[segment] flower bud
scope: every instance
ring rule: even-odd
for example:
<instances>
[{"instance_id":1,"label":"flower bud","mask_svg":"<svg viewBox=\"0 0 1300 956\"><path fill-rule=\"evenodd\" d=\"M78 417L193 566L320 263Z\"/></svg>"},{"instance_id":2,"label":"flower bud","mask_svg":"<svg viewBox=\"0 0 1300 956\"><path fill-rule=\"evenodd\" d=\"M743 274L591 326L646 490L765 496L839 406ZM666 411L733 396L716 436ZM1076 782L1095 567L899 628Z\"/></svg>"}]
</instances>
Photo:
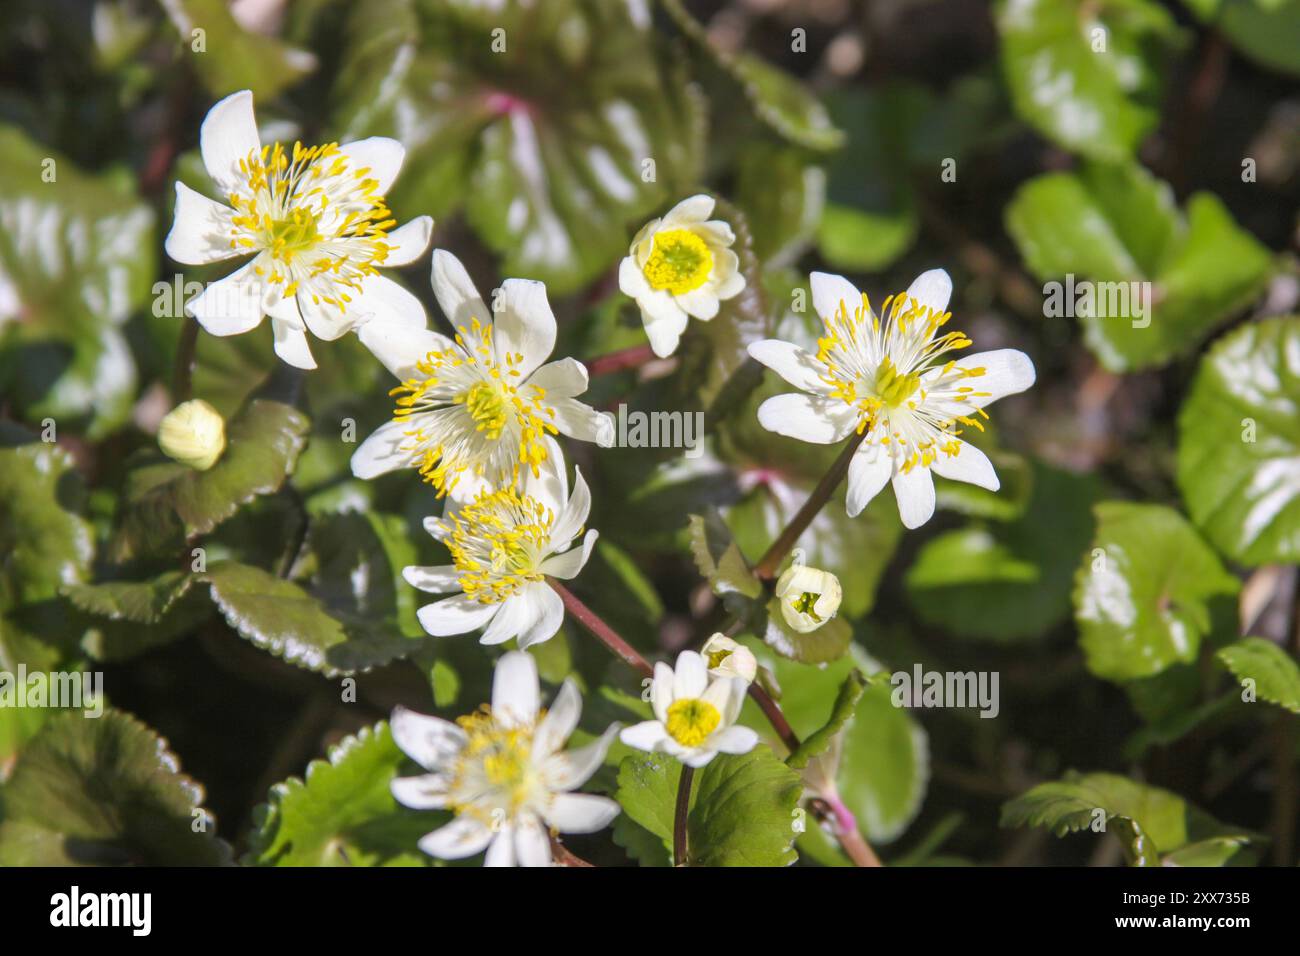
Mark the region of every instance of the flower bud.
<instances>
[{"instance_id":1,"label":"flower bud","mask_svg":"<svg viewBox=\"0 0 1300 956\"><path fill-rule=\"evenodd\" d=\"M757 670L757 660L753 653L746 647L720 633L715 633L705 644L701 651L708 667L708 674L713 677L738 677L749 683L754 680Z\"/></svg>"},{"instance_id":2,"label":"flower bud","mask_svg":"<svg viewBox=\"0 0 1300 956\"><path fill-rule=\"evenodd\" d=\"M195 399L183 403L172 410L161 421L158 434L159 445L163 452L174 460L200 471L208 470L221 456L226 444L224 422L220 414L206 401Z\"/></svg>"},{"instance_id":3,"label":"flower bud","mask_svg":"<svg viewBox=\"0 0 1300 956\"><path fill-rule=\"evenodd\" d=\"M786 570L778 581L775 592L780 604L783 617L790 628L799 633L807 633L817 629L837 613L842 597L842 590L837 577L832 573L801 564L795 564Z\"/></svg>"}]
</instances>

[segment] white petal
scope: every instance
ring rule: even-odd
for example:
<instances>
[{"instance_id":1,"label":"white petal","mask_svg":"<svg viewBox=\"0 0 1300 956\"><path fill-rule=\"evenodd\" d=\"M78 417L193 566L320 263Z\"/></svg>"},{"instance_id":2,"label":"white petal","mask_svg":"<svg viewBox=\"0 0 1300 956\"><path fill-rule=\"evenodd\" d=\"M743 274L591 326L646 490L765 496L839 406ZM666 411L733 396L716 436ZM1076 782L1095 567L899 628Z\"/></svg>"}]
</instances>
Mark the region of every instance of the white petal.
<instances>
[{"instance_id":1,"label":"white petal","mask_svg":"<svg viewBox=\"0 0 1300 956\"><path fill-rule=\"evenodd\" d=\"M202 125L200 135L200 149L205 167L224 195L233 193L246 177L239 170L239 162L248 158L251 152L261 149L254 114L252 92L245 90L231 94L214 105L209 111Z\"/></svg>"},{"instance_id":2,"label":"white petal","mask_svg":"<svg viewBox=\"0 0 1300 956\"><path fill-rule=\"evenodd\" d=\"M420 608L417 613L417 618L428 634L435 636L450 636L468 633L486 625L499 609L500 605L482 604L463 594L458 594Z\"/></svg>"},{"instance_id":3,"label":"white petal","mask_svg":"<svg viewBox=\"0 0 1300 956\"><path fill-rule=\"evenodd\" d=\"M575 537L588 519L591 506L591 497L589 489L580 469L575 467L575 477L572 493L557 516L551 528L550 537L554 547L559 548L563 547Z\"/></svg>"},{"instance_id":4,"label":"white petal","mask_svg":"<svg viewBox=\"0 0 1300 956\"><path fill-rule=\"evenodd\" d=\"M483 324L490 321L488 310L458 258L445 250L435 249L432 256L431 270L433 291L441 309L452 327L458 329L463 325L468 326L473 318L478 318Z\"/></svg>"},{"instance_id":5,"label":"white petal","mask_svg":"<svg viewBox=\"0 0 1300 956\"><path fill-rule=\"evenodd\" d=\"M348 174L355 176L366 168L365 178L375 179L378 184L375 191L379 196L385 196L400 171L406 150L398 141L385 137L370 137L339 146L339 153L350 158Z\"/></svg>"},{"instance_id":6,"label":"white petal","mask_svg":"<svg viewBox=\"0 0 1300 956\"><path fill-rule=\"evenodd\" d=\"M467 739L463 730L456 724L436 717L420 714L398 705L392 714L390 726L394 741L403 752L427 770L437 770L460 751Z\"/></svg>"},{"instance_id":7,"label":"white petal","mask_svg":"<svg viewBox=\"0 0 1300 956\"><path fill-rule=\"evenodd\" d=\"M552 436L546 435L543 440L547 454L543 461L539 463L536 475L529 469L523 471L523 492L533 497L557 514L564 511L569 500L569 485L567 475L567 466L562 449Z\"/></svg>"},{"instance_id":8,"label":"white petal","mask_svg":"<svg viewBox=\"0 0 1300 956\"><path fill-rule=\"evenodd\" d=\"M535 817L527 817L515 827L515 848L519 865L526 867L549 867L552 861L549 836Z\"/></svg>"},{"instance_id":9,"label":"white petal","mask_svg":"<svg viewBox=\"0 0 1300 956\"><path fill-rule=\"evenodd\" d=\"M385 242L390 247L383 263L384 267L404 266L412 262L423 254L429 246L434 223L430 216L420 216L387 234Z\"/></svg>"},{"instance_id":10,"label":"white petal","mask_svg":"<svg viewBox=\"0 0 1300 956\"><path fill-rule=\"evenodd\" d=\"M395 800L404 806L414 809L440 809L446 807L448 780L437 773L422 776L394 778L390 784L390 790Z\"/></svg>"},{"instance_id":11,"label":"white petal","mask_svg":"<svg viewBox=\"0 0 1300 956\"><path fill-rule=\"evenodd\" d=\"M558 794L544 815L547 823L561 833L583 834L597 832L610 824L619 815L620 807L616 801L605 797L587 794Z\"/></svg>"},{"instance_id":12,"label":"white petal","mask_svg":"<svg viewBox=\"0 0 1300 956\"><path fill-rule=\"evenodd\" d=\"M778 434L812 443L831 444L844 439L857 425L859 411L840 400L802 393L788 393L769 398L760 405L757 416L763 427Z\"/></svg>"},{"instance_id":13,"label":"white petal","mask_svg":"<svg viewBox=\"0 0 1300 956\"><path fill-rule=\"evenodd\" d=\"M942 477L973 484L995 492L999 489L1000 483L992 464L986 455L979 449L968 443L957 440L959 452L955 457L940 453L937 459L930 466L931 470Z\"/></svg>"},{"instance_id":14,"label":"white petal","mask_svg":"<svg viewBox=\"0 0 1300 956\"><path fill-rule=\"evenodd\" d=\"M571 398L548 399L547 403L556 411L552 421L561 433L578 440L593 442L602 447L612 447L615 439L615 421L610 413L598 411L588 405Z\"/></svg>"},{"instance_id":15,"label":"white petal","mask_svg":"<svg viewBox=\"0 0 1300 956\"><path fill-rule=\"evenodd\" d=\"M470 816L459 816L444 826L422 837L418 843L419 848L428 855L441 859L460 859L474 855L482 851L493 840L493 833L486 825Z\"/></svg>"},{"instance_id":16,"label":"white petal","mask_svg":"<svg viewBox=\"0 0 1300 956\"><path fill-rule=\"evenodd\" d=\"M958 368L985 368L984 375L967 379L965 384L970 386L977 392L990 392L990 396L973 399L967 404L977 407L983 407L1003 397L1025 391L1035 383L1036 373L1032 362L1026 354L1018 350L1004 349L979 353L965 357L955 363Z\"/></svg>"},{"instance_id":17,"label":"white petal","mask_svg":"<svg viewBox=\"0 0 1300 956\"><path fill-rule=\"evenodd\" d=\"M566 678L552 705L540 722L535 732L533 748L534 755L550 755L561 749L578 724L582 709L581 695L576 684L572 678Z\"/></svg>"},{"instance_id":18,"label":"white petal","mask_svg":"<svg viewBox=\"0 0 1300 956\"><path fill-rule=\"evenodd\" d=\"M935 314L940 315L946 311L952 293L952 281L947 272L941 269L933 269L922 274L914 280L907 290L907 295Z\"/></svg>"},{"instance_id":19,"label":"white petal","mask_svg":"<svg viewBox=\"0 0 1300 956\"><path fill-rule=\"evenodd\" d=\"M674 700L674 674L672 668L664 662L655 662L652 685L652 706L657 719L662 722L666 722L668 709Z\"/></svg>"},{"instance_id":20,"label":"white petal","mask_svg":"<svg viewBox=\"0 0 1300 956\"><path fill-rule=\"evenodd\" d=\"M711 748L707 749L698 748L685 753L679 757L682 763L695 769L700 769L712 761L719 751Z\"/></svg>"},{"instance_id":21,"label":"white petal","mask_svg":"<svg viewBox=\"0 0 1300 956\"><path fill-rule=\"evenodd\" d=\"M175 261L187 264L203 264L220 261L246 254L244 250L231 247L230 239L232 211L229 207L211 200L177 180L174 218L172 227L165 241L165 249L169 257Z\"/></svg>"},{"instance_id":22,"label":"white petal","mask_svg":"<svg viewBox=\"0 0 1300 956\"><path fill-rule=\"evenodd\" d=\"M403 568L403 577L408 584L422 591L437 594L460 590L459 578L455 565L445 565L441 566L408 566Z\"/></svg>"},{"instance_id":23,"label":"white petal","mask_svg":"<svg viewBox=\"0 0 1300 956\"><path fill-rule=\"evenodd\" d=\"M751 343L748 347L749 355L778 374L788 383L801 391L824 394L830 389L823 377L829 374L827 367L812 355L795 344L775 339L769 339Z\"/></svg>"},{"instance_id":24,"label":"white petal","mask_svg":"<svg viewBox=\"0 0 1300 956\"><path fill-rule=\"evenodd\" d=\"M505 826L497 832L490 845L484 860L484 867L512 867L516 865L514 831L512 826Z\"/></svg>"},{"instance_id":25,"label":"white petal","mask_svg":"<svg viewBox=\"0 0 1300 956\"><path fill-rule=\"evenodd\" d=\"M422 376L417 369L417 363L424 359L432 352L455 348L454 343L444 335L433 330L421 327L412 327L407 319L396 316L379 316L362 323L357 330L358 337L364 346L400 381Z\"/></svg>"},{"instance_id":26,"label":"white petal","mask_svg":"<svg viewBox=\"0 0 1300 956\"><path fill-rule=\"evenodd\" d=\"M196 318L208 333L219 336L241 334L254 328L263 320L262 299L263 283L253 270L258 260L254 259L224 278L208 284L200 294L186 304L186 312Z\"/></svg>"},{"instance_id":27,"label":"white petal","mask_svg":"<svg viewBox=\"0 0 1300 956\"><path fill-rule=\"evenodd\" d=\"M720 307L718 298L715 292L707 286L704 286L676 296L677 302L688 315L702 321L708 321L716 317Z\"/></svg>"},{"instance_id":28,"label":"white petal","mask_svg":"<svg viewBox=\"0 0 1300 956\"><path fill-rule=\"evenodd\" d=\"M588 372L585 365L575 359L567 357L556 361L547 363L538 368L528 380L527 385L541 387L545 392L545 399L549 401L561 398L570 398L586 392L589 382Z\"/></svg>"},{"instance_id":29,"label":"white petal","mask_svg":"<svg viewBox=\"0 0 1300 956\"><path fill-rule=\"evenodd\" d=\"M628 746L648 752L655 752L668 738L667 732L663 725L657 720L642 722L622 730L619 734L619 740Z\"/></svg>"},{"instance_id":30,"label":"white petal","mask_svg":"<svg viewBox=\"0 0 1300 956\"><path fill-rule=\"evenodd\" d=\"M480 643L489 646L505 643L518 635L527 628L539 613L528 592L513 595L502 602L498 612L480 637Z\"/></svg>"},{"instance_id":31,"label":"white petal","mask_svg":"<svg viewBox=\"0 0 1300 956\"><path fill-rule=\"evenodd\" d=\"M540 706L539 685L536 664L533 656L522 651L511 651L503 655L497 662L494 675L491 704L494 717L501 725L531 727L536 721Z\"/></svg>"},{"instance_id":32,"label":"white petal","mask_svg":"<svg viewBox=\"0 0 1300 956\"><path fill-rule=\"evenodd\" d=\"M414 295L394 280L382 275L373 275L366 278L360 291L351 293L353 301L348 304L348 321L357 325L363 325L372 319L379 319L389 323L395 322L413 329L423 330L428 324L427 316L421 303ZM306 293L299 292L300 307Z\"/></svg>"},{"instance_id":33,"label":"white petal","mask_svg":"<svg viewBox=\"0 0 1300 956\"><path fill-rule=\"evenodd\" d=\"M850 462L847 478L846 511L850 517L857 516L874 497L881 491L891 478L893 468L891 456L880 446L865 443L858 448Z\"/></svg>"},{"instance_id":34,"label":"white petal","mask_svg":"<svg viewBox=\"0 0 1300 956\"><path fill-rule=\"evenodd\" d=\"M757 745L759 738L757 732L750 728L737 725L733 725L720 733L713 736L709 743L710 747L727 754L744 754L749 752Z\"/></svg>"},{"instance_id":35,"label":"white petal","mask_svg":"<svg viewBox=\"0 0 1300 956\"><path fill-rule=\"evenodd\" d=\"M646 333L656 357L665 358L674 353L689 321L688 315L665 290L656 290L648 295L637 299Z\"/></svg>"},{"instance_id":36,"label":"white petal","mask_svg":"<svg viewBox=\"0 0 1300 956\"><path fill-rule=\"evenodd\" d=\"M291 366L302 369L315 369L317 366L309 347L305 331L299 326L280 318L272 318L272 325L275 353L284 361Z\"/></svg>"},{"instance_id":37,"label":"white petal","mask_svg":"<svg viewBox=\"0 0 1300 956\"><path fill-rule=\"evenodd\" d=\"M634 257L629 256L621 260L619 268L619 279L620 291L631 298L639 300L643 296L650 294L654 291L645 278L644 274L638 266Z\"/></svg>"},{"instance_id":38,"label":"white petal","mask_svg":"<svg viewBox=\"0 0 1300 956\"><path fill-rule=\"evenodd\" d=\"M860 291L844 277L827 273L812 272L810 278L814 309L821 318L826 319L834 317L842 306L851 318L864 305Z\"/></svg>"},{"instance_id":39,"label":"white petal","mask_svg":"<svg viewBox=\"0 0 1300 956\"><path fill-rule=\"evenodd\" d=\"M661 228L666 229L676 228L684 225L704 222L711 215L715 206L715 201L710 195L698 194L681 201L670 210L662 219Z\"/></svg>"},{"instance_id":40,"label":"white petal","mask_svg":"<svg viewBox=\"0 0 1300 956\"><path fill-rule=\"evenodd\" d=\"M526 648L546 641L553 637L558 630L564 618L564 604L558 593L544 583L534 582L527 587L530 599L539 613L528 628L518 635L519 648Z\"/></svg>"},{"instance_id":41,"label":"white petal","mask_svg":"<svg viewBox=\"0 0 1300 956\"><path fill-rule=\"evenodd\" d=\"M406 434L412 427L408 422L390 421L381 426L358 447L351 459L351 468L354 476L360 479L368 480L397 469L410 466L412 462L411 452L400 451L400 447L408 440Z\"/></svg>"},{"instance_id":42,"label":"white petal","mask_svg":"<svg viewBox=\"0 0 1300 956\"><path fill-rule=\"evenodd\" d=\"M906 473L900 471L893 479L893 487L902 521L906 528L914 529L926 523L933 515L935 504L935 492L932 478L928 468L916 466Z\"/></svg>"},{"instance_id":43,"label":"white petal","mask_svg":"<svg viewBox=\"0 0 1300 956\"><path fill-rule=\"evenodd\" d=\"M565 791L574 789L585 783L602 764L615 737L619 732L619 724L611 724L599 738L580 748L556 753L547 758L542 767L542 775L548 787L555 791Z\"/></svg>"},{"instance_id":44,"label":"white petal","mask_svg":"<svg viewBox=\"0 0 1300 956\"><path fill-rule=\"evenodd\" d=\"M499 308L494 317L493 338L498 360L504 364L507 355L514 355L518 363L515 367L525 378L546 361L554 348L557 330L555 319L547 298L545 284L539 281L520 279L507 279L502 284L498 301Z\"/></svg>"},{"instance_id":45,"label":"white petal","mask_svg":"<svg viewBox=\"0 0 1300 956\"><path fill-rule=\"evenodd\" d=\"M590 529L586 533L580 546L558 555L552 555L543 562L540 569L544 574L563 580L569 580L577 576L588 561L598 537L598 532L594 529Z\"/></svg>"},{"instance_id":46,"label":"white petal","mask_svg":"<svg viewBox=\"0 0 1300 956\"><path fill-rule=\"evenodd\" d=\"M701 655L693 651L683 651L678 656L674 669L674 678L673 693L674 699L698 698L705 692L708 686L707 664Z\"/></svg>"}]
</instances>

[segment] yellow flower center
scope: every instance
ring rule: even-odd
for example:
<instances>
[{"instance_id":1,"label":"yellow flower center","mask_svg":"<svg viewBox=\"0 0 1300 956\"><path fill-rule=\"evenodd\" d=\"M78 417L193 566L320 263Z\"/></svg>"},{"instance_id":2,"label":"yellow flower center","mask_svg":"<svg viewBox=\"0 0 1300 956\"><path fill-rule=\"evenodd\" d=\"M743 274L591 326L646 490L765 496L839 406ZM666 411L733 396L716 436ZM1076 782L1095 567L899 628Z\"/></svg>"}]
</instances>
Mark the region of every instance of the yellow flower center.
<instances>
[{"instance_id":1,"label":"yellow flower center","mask_svg":"<svg viewBox=\"0 0 1300 956\"><path fill-rule=\"evenodd\" d=\"M711 250L699 235L689 229L672 229L654 235L652 251L643 268L643 272L649 284L656 290L666 290L675 295L680 295L700 287L706 282L713 268L714 260Z\"/></svg>"},{"instance_id":2,"label":"yellow flower center","mask_svg":"<svg viewBox=\"0 0 1300 956\"><path fill-rule=\"evenodd\" d=\"M722 649L711 652L708 656L707 661L709 669L714 669L720 666L733 652L728 649Z\"/></svg>"},{"instance_id":3,"label":"yellow flower center","mask_svg":"<svg viewBox=\"0 0 1300 956\"><path fill-rule=\"evenodd\" d=\"M341 311L351 299L347 290L359 291L364 277L375 274L392 248L387 242L387 230L396 225L369 168L355 169L336 143L306 148L297 141L289 152L280 142L253 150L239 163L244 182L227 199L234 212L229 242L231 250L268 252L274 264L269 270L257 265L254 271L273 285L281 285L286 298L297 294L300 281L308 284L314 303L325 303Z\"/></svg>"},{"instance_id":4,"label":"yellow flower center","mask_svg":"<svg viewBox=\"0 0 1300 956\"><path fill-rule=\"evenodd\" d=\"M506 400L500 389L485 381L481 381L455 398L455 403L464 404L475 424L477 431L484 432L489 439L497 440L506 424Z\"/></svg>"},{"instance_id":5,"label":"yellow flower center","mask_svg":"<svg viewBox=\"0 0 1300 956\"><path fill-rule=\"evenodd\" d=\"M454 768L449 789L449 808L457 812L475 812L483 808L470 804L474 799L490 795L483 792L486 786L496 799L489 802L502 804L511 814L525 803L537 782L531 759L533 727L503 726L495 719L489 706L484 705L478 712L456 719L469 738Z\"/></svg>"},{"instance_id":6,"label":"yellow flower center","mask_svg":"<svg viewBox=\"0 0 1300 956\"><path fill-rule=\"evenodd\" d=\"M550 528L554 520L554 514L542 503L511 487L492 491L484 491L472 502L442 521L449 533L445 541L459 575L459 582L466 595L482 604L499 603L522 589L527 583L542 580L544 576L537 567L548 552Z\"/></svg>"},{"instance_id":7,"label":"yellow flower center","mask_svg":"<svg viewBox=\"0 0 1300 956\"><path fill-rule=\"evenodd\" d=\"M682 698L670 705L667 712L666 728L671 736L679 743L687 747L696 747L703 743L719 724L721 720L721 715L715 706L704 700L696 698Z\"/></svg>"},{"instance_id":8,"label":"yellow flower center","mask_svg":"<svg viewBox=\"0 0 1300 956\"><path fill-rule=\"evenodd\" d=\"M823 619L815 612L815 606L821 595L814 592L803 592L791 601L792 606L797 613L809 615L815 621L819 622Z\"/></svg>"},{"instance_id":9,"label":"yellow flower center","mask_svg":"<svg viewBox=\"0 0 1300 956\"><path fill-rule=\"evenodd\" d=\"M889 357L885 357L878 367L874 385L875 394L884 405L890 408L899 408L916 391L920 383L920 373L915 371L910 374L901 374Z\"/></svg>"}]
</instances>

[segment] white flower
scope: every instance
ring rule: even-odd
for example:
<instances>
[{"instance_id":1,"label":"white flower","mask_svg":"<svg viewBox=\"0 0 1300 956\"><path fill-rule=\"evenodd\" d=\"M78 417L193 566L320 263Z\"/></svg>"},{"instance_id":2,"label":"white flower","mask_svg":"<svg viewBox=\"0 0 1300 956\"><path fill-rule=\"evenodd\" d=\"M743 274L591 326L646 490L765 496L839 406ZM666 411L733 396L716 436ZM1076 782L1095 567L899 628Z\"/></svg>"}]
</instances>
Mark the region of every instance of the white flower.
<instances>
[{"instance_id":1,"label":"white flower","mask_svg":"<svg viewBox=\"0 0 1300 956\"><path fill-rule=\"evenodd\" d=\"M824 445L840 441L856 430L868 432L849 465L846 508L854 516L891 480L904 526L915 529L932 517L936 497L931 473L996 491L1000 483L985 453L958 438L961 425L981 429L985 406L1004 396L1024 391L1035 382L1034 366L1023 352L1008 349L985 352L959 359L943 358L947 352L968 347L972 343L962 332L939 332L951 317L947 310L952 281L944 270L930 270L916 279L906 293L886 299L883 319L874 316L866 297L842 277L821 273L811 274L813 304L825 327L816 356L789 342L772 339L750 344L749 353L802 392L770 397L758 410L759 421L768 431Z\"/></svg>"},{"instance_id":2,"label":"white flower","mask_svg":"<svg viewBox=\"0 0 1300 956\"><path fill-rule=\"evenodd\" d=\"M204 165L229 205L215 202L177 181L174 223L164 246L174 261L199 265L250 255L254 256L228 277L211 284L185 308L209 333L223 336L247 332L259 325L264 315L271 316L276 353L288 364L305 369L315 368L305 331L325 340L335 340L364 320L377 316L380 322L422 328L428 321L418 300L394 281L378 274L377 268L409 264L428 247L433 220L423 216L398 229L383 198L401 168L405 149L393 139L374 137L349 143L287 149L279 143L262 147L254 117L252 92L240 91L214 104L201 126L200 145Z\"/></svg>"},{"instance_id":3,"label":"white flower","mask_svg":"<svg viewBox=\"0 0 1300 956\"><path fill-rule=\"evenodd\" d=\"M631 244L630 253L620 264L619 277L620 291L636 300L654 353L663 358L674 353L690 317L706 321L717 315L720 301L735 297L746 285L736 254L730 249L735 237L726 221L708 219L716 205L712 197L700 194L681 201L661 219L652 220L639 231Z\"/></svg>"},{"instance_id":4,"label":"white flower","mask_svg":"<svg viewBox=\"0 0 1300 956\"><path fill-rule=\"evenodd\" d=\"M841 585L835 574L796 562L780 576L775 589L775 596L779 600L783 618L791 629L799 633L809 633L819 628L837 613L842 597Z\"/></svg>"},{"instance_id":5,"label":"white flower","mask_svg":"<svg viewBox=\"0 0 1300 956\"><path fill-rule=\"evenodd\" d=\"M571 357L544 364L554 347L557 328L543 282L508 278L500 287L494 321L458 258L443 250L434 250L431 283L442 310L458 332L455 341L431 330L370 324L361 328L358 336L400 381L395 418L371 435L353 454L352 469L355 476L367 479L400 467L415 467L442 494L466 500L489 487L518 480L522 465L535 472L548 453L547 435L559 433L608 447L614 443L614 418L574 399L589 385L586 367Z\"/></svg>"},{"instance_id":6,"label":"white flower","mask_svg":"<svg viewBox=\"0 0 1300 956\"><path fill-rule=\"evenodd\" d=\"M539 685L535 662L527 652L508 652L496 664L491 705L454 723L397 707L390 722L394 740L404 752L431 773L422 776L393 779L391 789L396 801L416 809L449 809L457 815L453 821L421 838L419 848L439 859L461 859L486 850L486 866L549 866L552 860L548 829L563 833L592 833L608 825L619 814L619 804L605 797L571 792L586 782L600 766L619 726L612 724L600 738L577 750L563 750L581 715L581 697L573 679L566 679L549 711L539 712Z\"/></svg>"},{"instance_id":7,"label":"white flower","mask_svg":"<svg viewBox=\"0 0 1300 956\"><path fill-rule=\"evenodd\" d=\"M656 663L652 687L652 700L655 718L625 729L619 735L624 744L649 752L666 752L692 768L703 767L719 753L742 754L749 752L758 743L758 734L750 728L735 725L747 692L747 683L739 677L719 677L710 682L705 658L693 651L684 651L678 656L675 669L662 662Z\"/></svg>"},{"instance_id":8,"label":"white flower","mask_svg":"<svg viewBox=\"0 0 1300 956\"><path fill-rule=\"evenodd\" d=\"M757 660L753 652L743 645L719 632L712 635L703 646L701 652L708 666L708 672L711 677L733 677L742 679L748 684L754 680L757 672Z\"/></svg>"},{"instance_id":9,"label":"white flower","mask_svg":"<svg viewBox=\"0 0 1300 956\"><path fill-rule=\"evenodd\" d=\"M202 399L194 399L176 406L159 423L158 439L161 450L174 460L200 471L208 470L220 457L226 445L224 419L214 407Z\"/></svg>"},{"instance_id":10,"label":"white flower","mask_svg":"<svg viewBox=\"0 0 1300 956\"><path fill-rule=\"evenodd\" d=\"M577 547L569 548L581 533L592 504L588 488L578 468L570 497L563 456L552 438L547 440L552 447L536 477L527 473L520 485L482 491L473 501L464 503L449 498L443 519L427 518L424 527L450 550L453 565L404 568L404 578L415 587L430 593L457 593L419 609L418 618L425 630L433 636L459 635L483 628L481 644L500 644L515 636L521 649L551 639L563 621L564 607L559 595L544 581L547 575L562 579L575 578L587 561L598 535L595 530L588 530Z\"/></svg>"}]
</instances>

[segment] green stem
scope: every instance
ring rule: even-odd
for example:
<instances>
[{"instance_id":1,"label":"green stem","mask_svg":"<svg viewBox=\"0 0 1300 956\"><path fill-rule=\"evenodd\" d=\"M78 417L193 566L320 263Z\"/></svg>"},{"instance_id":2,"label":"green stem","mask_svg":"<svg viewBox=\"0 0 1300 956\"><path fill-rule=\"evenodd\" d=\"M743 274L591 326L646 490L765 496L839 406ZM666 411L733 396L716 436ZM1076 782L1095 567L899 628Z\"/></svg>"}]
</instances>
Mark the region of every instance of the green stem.
<instances>
[{"instance_id":1,"label":"green stem","mask_svg":"<svg viewBox=\"0 0 1300 956\"><path fill-rule=\"evenodd\" d=\"M687 866L687 824L691 789L695 770L691 767L683 764L677 794L673 835L673 860L675 866Z\"/></svg>"}]
</instances>

